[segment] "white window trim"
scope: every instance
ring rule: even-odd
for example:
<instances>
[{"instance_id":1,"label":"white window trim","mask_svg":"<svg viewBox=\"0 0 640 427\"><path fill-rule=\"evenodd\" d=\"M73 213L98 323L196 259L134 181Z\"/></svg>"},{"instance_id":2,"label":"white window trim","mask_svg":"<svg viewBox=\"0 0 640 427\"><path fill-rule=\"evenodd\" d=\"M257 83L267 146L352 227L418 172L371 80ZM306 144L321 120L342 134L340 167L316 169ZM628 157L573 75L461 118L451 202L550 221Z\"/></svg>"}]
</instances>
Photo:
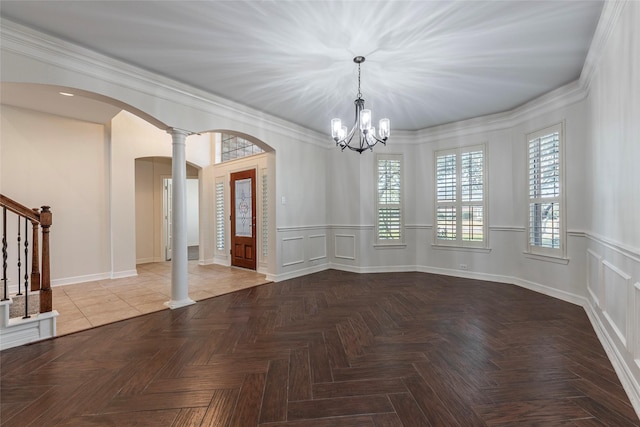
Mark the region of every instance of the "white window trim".
<instances>
[{"instance_id":1,"label":"white window trim","mask_svg":"<svg viewBox=\"0 0 640 427\"><path fill-rule=\"evenodd\" d=\"M565 168L565 126L564 121L562 122L525 135L525 193L526 197L525 208L526 227L525 240L526 244L525 254L558 259L567 260L566 253L567 230L566 223ZM529 144L531 140L536 139L556 132L559 132L559 158L560 196L556 199L560 206L560 228L559 232L560 240L560 248L549 248L531 245L530 240L530 205L532 198L530 197ZM530 257L533 259L540 259L535 257Z\"/></svg>"},{"instance_id":2,"label":"white window trim","mask_svg":"<svg viewBox=\"0 0 640 427\"><path fill-rule=\"evenodd\" d=\"M393 247L402 248L406 247L405 243L404 216L404 197L405 190L403 154L384 154L376 153L374 163L374 202L375 208L374 247L386 247L391 248ZM378 213L380 208L383 207L379 204L378 189L378 162L381 160L398 160L400 163L400 201L399 205L400 211L400 239L379 239L379 217Z\"/></svg>"},{"instance_id":3,"label":"white window trim","mask_svg":"<svg viewBox=\"0 0 640 427\"><path fill-rule=\"evenodd\" d=\"M488 179L488 151L485 143L476 145L434 151L433 163L434 202L433 215L434 220L433 233L433 247L469 249L473 248L480 249L489 249L489 229L488 194L489 190ZM483 151L483 199L481 203L476 202L472 203L461 201L461 171L462 167L461 154L472 151ZM455 202L445 202L443 203L438 201L437 177L437 163L438 157L447 155L456 153L456 198ZM462 205L474 204L483 207L483 240L480 242L462 240ZM448 205L456 207L456 240L450 240L438 239L438 225L437 214L439 205Z\"/></svg>"}]
</instances>

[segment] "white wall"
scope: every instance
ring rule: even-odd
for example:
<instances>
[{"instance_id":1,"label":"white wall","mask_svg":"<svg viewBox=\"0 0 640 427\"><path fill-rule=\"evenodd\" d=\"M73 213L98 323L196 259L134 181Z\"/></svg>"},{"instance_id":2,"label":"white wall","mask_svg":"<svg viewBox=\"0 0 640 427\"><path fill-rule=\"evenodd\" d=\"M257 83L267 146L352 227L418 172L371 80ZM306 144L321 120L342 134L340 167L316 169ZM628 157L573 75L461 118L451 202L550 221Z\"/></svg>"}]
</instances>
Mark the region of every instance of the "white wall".
<instances>
[{"instance_id":1,"label":"white wall","mask_svg":"<svg viewBox=\"0 0 640 427\"><path fill-rule=\"evenodd\" d=\"M276 188L275 207L277 214L277 238L275 252L277 263L278 280L303 274L320 269L326 269L327 261L326 253L328 196L326 182L328 152L325 148L304 144L292 144L276 150Z\"/></svg>"},{"instance_id":2,"label":"white wall","mask_svg":"<svg viewBox=\"0 0 640 427\"><path fill-rule=\"evenodd\" d=\"M54 216L50 234L51 252L51 278L53 284L85 281L103 277L110 271L109 196L109 185L110 175L107 131L104 126L2 105L1 110L0 144L0 159L1 167L0 192L18 202L30 207L49 205Z\"/></svg>"},{"instance_id":3,"label":"white wall","mask_svg":"<svg viewBox=\"0 0 640 427\"><path fill-rule=\"evenodd\" d=\"M618 24L613 28L593 76L588 100L587 129L585 141L585 191L588 195L585 222L587 241L585 256L587 260L587 283L590 304L598 331L603 335L617 370L638 412L640 412L640 175L638 169L640 154L640 38L640 2L629 2L613 11L619 13Z\"/></svg>"},{"instance_id":4,"label":"white wall","mask_svg":"<svg viewBox=\"0 0 640 427\"><path fill-rule=\"evenodd\" d=\"M136 264L164 261L160 249L154 240L154 236L158 225L154 220L155 205L154 182L154 158L144 158L135 160L135 197L136 219L135 223L136 237Z\"/></svg>"},{"instance_id":5,"label":"white wall","mask_svg":"<svg viewBox=\"0 0 640 427\"><path fill-rule=\"evenodd\" d=\"M187 192L186 196L187 212L187 246L198 246L199 242L199 183L197 178L187 178Z\"/></svg>"}]
</instances>

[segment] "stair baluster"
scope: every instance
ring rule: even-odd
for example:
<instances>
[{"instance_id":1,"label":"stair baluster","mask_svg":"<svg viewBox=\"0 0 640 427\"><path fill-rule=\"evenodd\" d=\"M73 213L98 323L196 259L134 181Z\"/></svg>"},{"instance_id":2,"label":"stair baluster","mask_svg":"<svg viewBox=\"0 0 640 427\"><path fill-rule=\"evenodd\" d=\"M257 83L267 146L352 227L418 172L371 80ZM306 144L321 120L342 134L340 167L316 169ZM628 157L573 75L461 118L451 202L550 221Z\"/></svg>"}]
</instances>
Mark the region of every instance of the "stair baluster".
<instances>
[{"instance_id":1,"label":"stair baluster","mask_svg":"<svg viewBox=\"0 0 640 427\"><path fill-rule=\"evenodd\" d=\"M22 296L21 289L21 250L20 252L21 246L21 230L20 228L21 218L19 215L17 219L18 220L17 227L17 249L18 247L17 254L17 269L18 273L17 275L18 291L16 295L18 296ZM25 291L26 293L26 288Z\"/></svg>"},{"instance_id":2,"label":"stair baluster","mask_svg":"<svg viewBox=\"0 0 640 427\"><path fill-rule=\"evenodd\" d=\"M7 250L7 243L6 236L7 232L6 228L7 218L6 214L7 210L6 206L3 206L3 229L2 246L3 268L3 274L2 279L4 287L2 301L8 300L7 274L7 259L8 255Z\"/></svg>"},{"instance_id":3,"label":"stair baluster","mask_svg":"<svg viewBox=\"0 0 640 427\"><path fill-rule=\"evenodd\" d=\"M24 247L25 269L24 278L25 300L25 314L22 319L30 318L28 304L28 298L29 292L28 281L29 277L28 270L27 265L28 267L28 245L29 247L28 238L28 220L25 216L24 233ZM20 277L17 279L20 280Z\"/></svg>"}]
</instances>

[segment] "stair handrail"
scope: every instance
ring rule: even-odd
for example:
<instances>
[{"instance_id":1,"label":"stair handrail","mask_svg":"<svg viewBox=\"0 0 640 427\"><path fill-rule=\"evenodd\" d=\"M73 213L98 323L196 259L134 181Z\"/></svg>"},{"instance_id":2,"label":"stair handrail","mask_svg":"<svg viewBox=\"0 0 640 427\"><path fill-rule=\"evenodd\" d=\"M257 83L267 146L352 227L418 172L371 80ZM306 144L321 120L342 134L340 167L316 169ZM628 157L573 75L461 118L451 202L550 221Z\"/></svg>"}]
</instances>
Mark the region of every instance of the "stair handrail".
<instances>
[{"instance_id":1,"label":"stair handrail","mask_svg":"<svg viewBox=\"0 0 640 427\"><path fill-rule=\"evenodd\" d=\"M0 193L0 206L4 207L8 210L31 221L33 234L32 255L31 290L34 291L40 290L40 313L52 312L52 296L50 278L50 258L49 229L52 224L52 214L49 206L42 206L41 209L35 208L31 209ZM40 225L42 228L42 249L41 258L42 272L39 271L39 264L38 229Z\"/></svg>"},{"instance_id":2,"label":"stair handrail","mask_svg":"<svg viewBox=\"0 0 640 427\"><path fill-rule=\"evenodd\" d=\"M0 194L0 206L6 207L6 208L14 213L22 216L27 218L32 221L40 222L40 214L37 209L31 209L19 203L4 195Z\"/></svg>"}]
</instances>

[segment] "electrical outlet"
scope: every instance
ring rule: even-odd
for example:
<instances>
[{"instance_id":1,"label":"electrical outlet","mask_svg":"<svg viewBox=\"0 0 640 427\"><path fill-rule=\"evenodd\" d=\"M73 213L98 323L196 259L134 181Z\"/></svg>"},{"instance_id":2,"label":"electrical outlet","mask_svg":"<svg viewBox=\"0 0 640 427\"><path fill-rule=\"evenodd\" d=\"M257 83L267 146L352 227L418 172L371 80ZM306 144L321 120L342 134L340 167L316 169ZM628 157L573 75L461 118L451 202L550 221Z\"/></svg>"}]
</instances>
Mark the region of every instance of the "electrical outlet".
<instances>
[{"instance_id":1,"label":"electrical outlet","mask_svg":"<svg viewBox=\"0 0 640 427\"><path fill-rule=\"evenodd\" d=\"M468 268L467 264L460 264L459 267L462 270L467 270Z\"/></svg>"}]
</instances>

